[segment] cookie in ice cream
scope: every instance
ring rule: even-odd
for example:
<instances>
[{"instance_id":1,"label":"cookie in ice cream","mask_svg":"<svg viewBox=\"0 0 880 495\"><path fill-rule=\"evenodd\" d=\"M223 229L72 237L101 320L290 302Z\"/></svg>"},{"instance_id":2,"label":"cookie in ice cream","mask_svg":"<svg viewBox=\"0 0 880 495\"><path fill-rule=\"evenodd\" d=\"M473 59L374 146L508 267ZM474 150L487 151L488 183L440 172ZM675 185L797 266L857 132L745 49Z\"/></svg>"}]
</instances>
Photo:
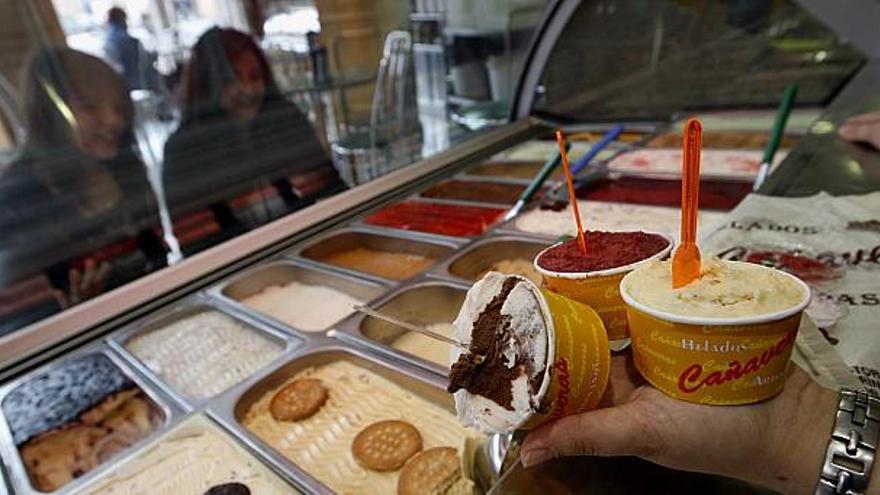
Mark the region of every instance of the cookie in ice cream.
<instances>
[{"instance_id":1,"label":"cookie in ice cream","mask_svg":"<svg viewBox=\"0 0 880 495\"><path fill-rule=\"evenodd\" d=\"M401 471L398 481L397 495L443 494L462 477L460 460L456 449L451 447L435 447L421 452L408 461Z\"/></svg>"},{"instance_id":2,"label":"cookie in ice cream","mask_svg":"<svg viewBox=\"0 0 880 495\"><path fill-rule=\"evenodd\" d=\"M277 392L272 399L269 407L272 417L278 421L289 421L293 422L306 419L314 415L324 404L327 400L329 395L327 390L319 379L300 379L292 382Z\"/></svg>"},{"instance_id":3,"label":"cookie in ice cream","mask_svg":"<svg viewBox=\"0 0 880 495\"><path fill-rule=\"evenodd\" d=\"M371 424L357 434L352 444L352 454L359 464L368 469L381 472L398 470L411 457L422 450L422 437L418 430L407 422L395 420L387 420Z\"/></svg>"}]
</instances>

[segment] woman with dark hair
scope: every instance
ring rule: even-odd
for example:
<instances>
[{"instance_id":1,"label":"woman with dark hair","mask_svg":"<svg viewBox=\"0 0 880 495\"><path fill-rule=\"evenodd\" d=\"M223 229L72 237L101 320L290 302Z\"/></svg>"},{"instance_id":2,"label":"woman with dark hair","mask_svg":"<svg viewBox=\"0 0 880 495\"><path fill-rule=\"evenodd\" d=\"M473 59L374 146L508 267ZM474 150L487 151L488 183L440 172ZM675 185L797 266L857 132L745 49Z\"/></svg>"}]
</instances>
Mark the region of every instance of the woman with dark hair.
<instances>
[{"instance_id":1,"label":"woman with dark hair","mask_svg":"<svg viewBox=\"0 0 880 495\"><path fill-rule=\"evenodd\" d=\"M193 48L190 61L184 72L181 93L182 120L179 128L166 143L163 175L167 201L174 217L210 207L219 223L232 233L261 224L286 213L302 208L322 196L332 194L344 188L308 120L296 106L286 100L278 89L266 58L252 38L246 34L230 29L213 28L202 35Z\"/></svg>"},{"instance_id":2,"label":"woman with dark hair","mask_svg":"<svg viewBox=\"0 0 880 495\"><path fill-rule=\"evenodd\" d=\"M65 48L43 48L31 57L23 76L25 117L27 121L27 139L21 157L0 175L0 228L3 234L0 244L0 288L43 272L61 296L62 306L73 304L165 264L164 247L154 230L158 223L158 209L142 163L136 154L133 127L133 107L123 80L105 63L96 57Z\"/></svg>"}]
</instances>

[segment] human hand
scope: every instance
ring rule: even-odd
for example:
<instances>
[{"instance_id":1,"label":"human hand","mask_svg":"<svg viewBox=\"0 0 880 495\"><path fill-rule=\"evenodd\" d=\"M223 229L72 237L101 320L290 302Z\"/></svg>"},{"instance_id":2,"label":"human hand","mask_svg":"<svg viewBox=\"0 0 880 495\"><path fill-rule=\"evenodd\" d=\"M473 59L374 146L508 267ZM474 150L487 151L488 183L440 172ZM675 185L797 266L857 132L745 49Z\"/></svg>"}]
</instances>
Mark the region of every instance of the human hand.
<instances>
[{"instance_id":1,"label":"human hand","mask_svg":"<svg viewBox=\"0 0 880 495\"><path fill-rule=\"evenodd\" d=\"M850 118L842 124L838 130L838 135L845 140L861 142L865 142L880 150L880 111L858 115Z\"/></svg>"},{"instance_id":2,"label":"human hand","mask_svg":"<svg viewBox=\"0 0 880 495\"><path fill-rule=\"evenodd\" d=\"M631 356L613 356L609 389L605 395L603 408L564 418L531 432L523 443L521 458L524 466L529 467L556 457L584 455L595 456L635 456L675 469L723 475L762 485L784 493L811 493L818 479L836 412L837 393L816 384L799 368L792 366L783 392L774 398L757 404L738 406L714 406L695 404L674 399L648 385L635 370Z\"/></svg>"},{"instance_id":3,"label":"human hand","mask_svg":"<svg viewBox=\"0 0 880 495\"><path fill-rule=\"evenodd\" d=\"M107 278L111 270L111 265L106 262L102 262L98 265L93 259L86 259L82 270L71 268L68 273L69 283L69 292L66 299L66 306L74 305L95 297L104 292Z\"/></svg>"}]
</instances>

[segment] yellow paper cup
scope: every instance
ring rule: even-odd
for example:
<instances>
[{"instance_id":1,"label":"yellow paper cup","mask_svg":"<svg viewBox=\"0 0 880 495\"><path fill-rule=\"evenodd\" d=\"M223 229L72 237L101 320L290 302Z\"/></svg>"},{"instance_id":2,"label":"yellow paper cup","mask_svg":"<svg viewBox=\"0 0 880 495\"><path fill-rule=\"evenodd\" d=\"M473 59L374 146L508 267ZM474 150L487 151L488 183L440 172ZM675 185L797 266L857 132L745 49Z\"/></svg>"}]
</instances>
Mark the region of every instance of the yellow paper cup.
<instances>
[{"instance_id":1,"label":"yellow paper cup","mask_svg":"<svg viewBox=\"0 0 880 495\"><path fill-rule=\"evenodd\" d=\"M595 311L586 305L546 290L539 290L530 282L546 314L552 316L548 320L548 366L539 392L540 410L529 417L519 428L531 429L563 417L595 409L603 395L610 375L610 355L609 342L601 320Z\"/></svg>"},{"instance_id":2,"label":"yellow paper cup","mask_svg":"<svg viewBox=\"0 0 880 495\"><path fill-rule=\"evenodd\" d=\"M786 310L754 317L722 318L705 318L681 316L651 308L634 300L628 292L626 277L620 287L621 296L626 303L635 364L642 376L656 388L675 398L696 403L718 405L748 404L765 400L779 393L784 385L787 368L802 314L810 300L810 288L799 279L781 271L803 288L804 299L796 305Z\"/></svg>"},{"instance_id":3,"label":"yellow paper cup","mask_svg":"<svg viewBox=\"0 0 880 495\"><path fill-rule=\"evenodd\" d=\"M619 288L621 280L629 273L640 265L655 259L663 258L668 255L673 246L673 239L667 235L656 232L643 231L646 233L661 236L669 242L668 246L658 253L636 263L610 269L590 272L559 272L543 269L537 262L544 253L563 243L558 243L543 250L534 259L534 267L542 275L544 286L551 291L587 305L596 311L604 324L609 339L613 341L628 338L630 335L625 303L621 297Z\"/></svg>"}]
</instances>

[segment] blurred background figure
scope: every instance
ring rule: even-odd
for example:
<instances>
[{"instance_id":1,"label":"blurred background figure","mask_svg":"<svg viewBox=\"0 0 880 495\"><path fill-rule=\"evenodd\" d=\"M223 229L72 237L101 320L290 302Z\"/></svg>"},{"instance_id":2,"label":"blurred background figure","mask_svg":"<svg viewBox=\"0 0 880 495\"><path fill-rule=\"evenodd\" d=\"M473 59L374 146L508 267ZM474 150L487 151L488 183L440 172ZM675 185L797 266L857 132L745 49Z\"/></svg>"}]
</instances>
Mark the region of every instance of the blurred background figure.
<instances>
[{"instance_id":1,"label":"blurred background figure","mask_svg":"<svg viewBox=\"0 0 880 495\"><path fill-rule=\"evenodd\" d=\"M32 55L23 73L24 102L27 136L21 156L0 174L0 231L4 232L0 246L0 318L6 326L14 318L32 318L80 302L165 265L165 251L157 231L158 219L157 206L142 163L135 151L132 106L125 83L113 69L96 57L65 48L40 48ZM48 281L55 303L37 297L35 278ZM15 297L17 288L27 287L27 297Z\"/></svg>"},{"instance_id":2,"label":"blurred background figure","mask_svg":"<svg viewBox=\"0 0 880 495\"><path fill-rule=\"evenodd\" d=\"M880 111L875 111L854 116L846 120L840 127L838 131L838 135L845 140L867 144L877 150L880 150Z\"/></svg>"},{"instance_id":3,"label":"blurred background figure","mask_svg":"<svg viewBox=\"0 0 880 495\"><path fill-rule=\"evenodd\" d=\"M165 193L172 215L176 217L209 208L227 236L251 228L308 205L318 198L335 193L344 188L307 118L295 105L287 101L278 89L265 56L249 35L232 29L211 28L198 39L184 73L180 91L181 124L165 145L163 174Z\"/></svg>"},{"instance_id":4,"label":"blurred background figure","mask_svg":"<svg viewBox=\"0 0 880 495\"><path fill-rule=\"evenodd\" d=\"M144 89L157 89L158 76L153 66L152 56L144 49L142 43L128 32L127 15L124 10L118 7L112 7L107 14L107 32L104 49L106 55L111 64L122 74L129 90Z\"/></svg>"}]
</instances>

